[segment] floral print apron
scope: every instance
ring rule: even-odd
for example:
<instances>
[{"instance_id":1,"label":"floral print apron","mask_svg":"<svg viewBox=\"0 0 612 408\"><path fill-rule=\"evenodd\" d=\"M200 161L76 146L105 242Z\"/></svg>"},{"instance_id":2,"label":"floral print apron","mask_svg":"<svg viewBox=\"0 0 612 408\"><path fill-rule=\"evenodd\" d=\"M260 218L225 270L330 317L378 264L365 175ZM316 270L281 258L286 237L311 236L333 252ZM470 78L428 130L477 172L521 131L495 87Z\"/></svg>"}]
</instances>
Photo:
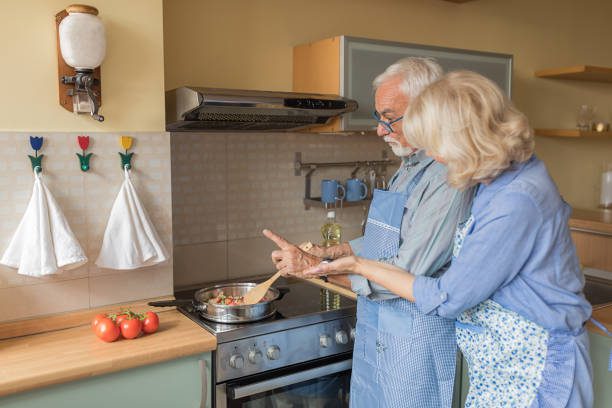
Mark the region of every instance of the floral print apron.
<instances>
[{"instance_id":1,"label":"floral print apron","mask_svg":"<svg viewBox=\"0 0 612 408\"><path fill-rule=\"evenodd\" d=\"M469 392L464 407L528 407L535 396L541 381L546 359L548 334L545 329L534 323L490 300L487 300L461 314L458 318L456 324L457 343L468 363L470 384ZM455 238L453 258L459 255L464 239L473 226L474 219L471 215L467 221L459 225Z\"/></svg>"}]
</instances>

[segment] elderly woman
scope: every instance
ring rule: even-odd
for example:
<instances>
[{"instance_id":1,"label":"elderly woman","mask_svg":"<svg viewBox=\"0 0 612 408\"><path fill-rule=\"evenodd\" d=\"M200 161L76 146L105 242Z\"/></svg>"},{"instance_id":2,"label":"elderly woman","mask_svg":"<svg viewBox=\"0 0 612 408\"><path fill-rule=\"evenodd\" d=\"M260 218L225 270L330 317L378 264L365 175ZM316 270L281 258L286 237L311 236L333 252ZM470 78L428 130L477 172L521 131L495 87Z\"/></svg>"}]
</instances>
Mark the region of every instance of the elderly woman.
<instances>
[{"instance_id":1,"label":"elderly woman","mask_svg":"<svg viewBox=\"0 0 612 408\"><path fill-rule=\"evenodd\" d=\"M423 313L456 319L456 339L469 365L470 386L466 407L592 407L591 365L588 352L588 338L584 326L591 313L591 307L582 294L583 280L568 226L570 207L564 202L543 163L533 155L534 141L526 117L518 111L491 81L476 73L455 72L446 75L423 91L409 107L404 117L404 134L409 144L422 148L448 167L448 181L452 186L462 189L478 185L470 217L460 224L456 233L452 265L442 277L415 276L391 265L373 265L372 261L350 256L311 268L304 273L314 276L348 272L362 275L415 303Z\"/></svg>"}]
</instances>

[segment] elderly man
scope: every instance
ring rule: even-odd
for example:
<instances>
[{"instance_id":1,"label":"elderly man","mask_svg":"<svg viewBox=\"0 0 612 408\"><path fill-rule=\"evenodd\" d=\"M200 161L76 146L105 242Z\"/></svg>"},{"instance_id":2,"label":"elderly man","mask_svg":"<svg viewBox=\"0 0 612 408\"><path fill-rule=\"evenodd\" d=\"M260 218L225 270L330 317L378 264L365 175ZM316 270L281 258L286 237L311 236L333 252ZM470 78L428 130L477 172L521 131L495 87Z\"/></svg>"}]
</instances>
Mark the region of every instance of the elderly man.
<instances>
[{"instance_id":1,"label":"elderly man","mask_svg":"<svg viewBox=\"0 0 612 408\"><path fill-rule=\"evenodd\" d=\"M401 122L405 111L412 98L441 75L442 69L431 59L405 58L392 65L374 80L377 132L390 146L394 153L402 158L402 164L391 180L388 191L376 190L370 207L364 236L349 242L327 248L316 246L306 250L298 248L272 232L265 229L264 234L280 247L271 256L278 270L287 275L300 275L302 271L325 260L334 259L355 254L359 256L399 267L416 275L439 276L447 269L451 259L454 233L457 226L468 214L473 192L460 192L449 187L446 182L446 168L425 155L425 151L415 151L403 138ZM350 403L352 407L409 407L428 408L451 407L456 360L455 328L453 321L435 316L424 315L411 303L385 288L367 280L360 275L330 275L330 281L349 287L358 294L356 337L354 345Z\"/></svg>"}]
</instances>

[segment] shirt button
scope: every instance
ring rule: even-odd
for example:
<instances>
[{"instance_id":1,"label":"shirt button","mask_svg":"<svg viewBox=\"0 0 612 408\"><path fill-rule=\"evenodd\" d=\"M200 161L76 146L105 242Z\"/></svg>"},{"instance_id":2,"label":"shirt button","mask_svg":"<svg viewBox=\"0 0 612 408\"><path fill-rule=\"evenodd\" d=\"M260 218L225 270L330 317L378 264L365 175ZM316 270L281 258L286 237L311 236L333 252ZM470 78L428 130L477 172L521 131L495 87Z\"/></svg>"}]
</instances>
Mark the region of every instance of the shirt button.
<instances>
[{"instance_id":1,"label":"shirt button","mask_svg":"<svg viewBox=\"0 0 612 408\"><path fill-rule=\"evenodd\" d=\"M446 292L441 292L443 293L440 293L439 297L442 302L445 302L447 300L447 296L448 297Z\"/></svg>"}]
</instances>

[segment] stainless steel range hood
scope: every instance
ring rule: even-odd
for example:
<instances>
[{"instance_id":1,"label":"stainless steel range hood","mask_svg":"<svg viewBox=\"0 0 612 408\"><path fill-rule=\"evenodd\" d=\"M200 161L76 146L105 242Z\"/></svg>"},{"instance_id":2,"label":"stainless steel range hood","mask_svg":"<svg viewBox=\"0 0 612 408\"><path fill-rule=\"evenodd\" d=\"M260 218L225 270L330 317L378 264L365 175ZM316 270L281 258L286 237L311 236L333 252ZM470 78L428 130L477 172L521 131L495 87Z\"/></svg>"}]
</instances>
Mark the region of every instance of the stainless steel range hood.
<instances>
[{"instance_id":1,"label":"stainless steel range hood","mask_svg":"<svg viewBox=\"0 0 612 408\"><path fill-rule=\"evenodd\" d=\"M182 87L166 92L166 130L171 131L238 130L293 130L318 125L328 124L333 117L356 110L358 106L356 101L333 95L309 94L243 90L190 87Z\"/></svg>"}]
</instances>

